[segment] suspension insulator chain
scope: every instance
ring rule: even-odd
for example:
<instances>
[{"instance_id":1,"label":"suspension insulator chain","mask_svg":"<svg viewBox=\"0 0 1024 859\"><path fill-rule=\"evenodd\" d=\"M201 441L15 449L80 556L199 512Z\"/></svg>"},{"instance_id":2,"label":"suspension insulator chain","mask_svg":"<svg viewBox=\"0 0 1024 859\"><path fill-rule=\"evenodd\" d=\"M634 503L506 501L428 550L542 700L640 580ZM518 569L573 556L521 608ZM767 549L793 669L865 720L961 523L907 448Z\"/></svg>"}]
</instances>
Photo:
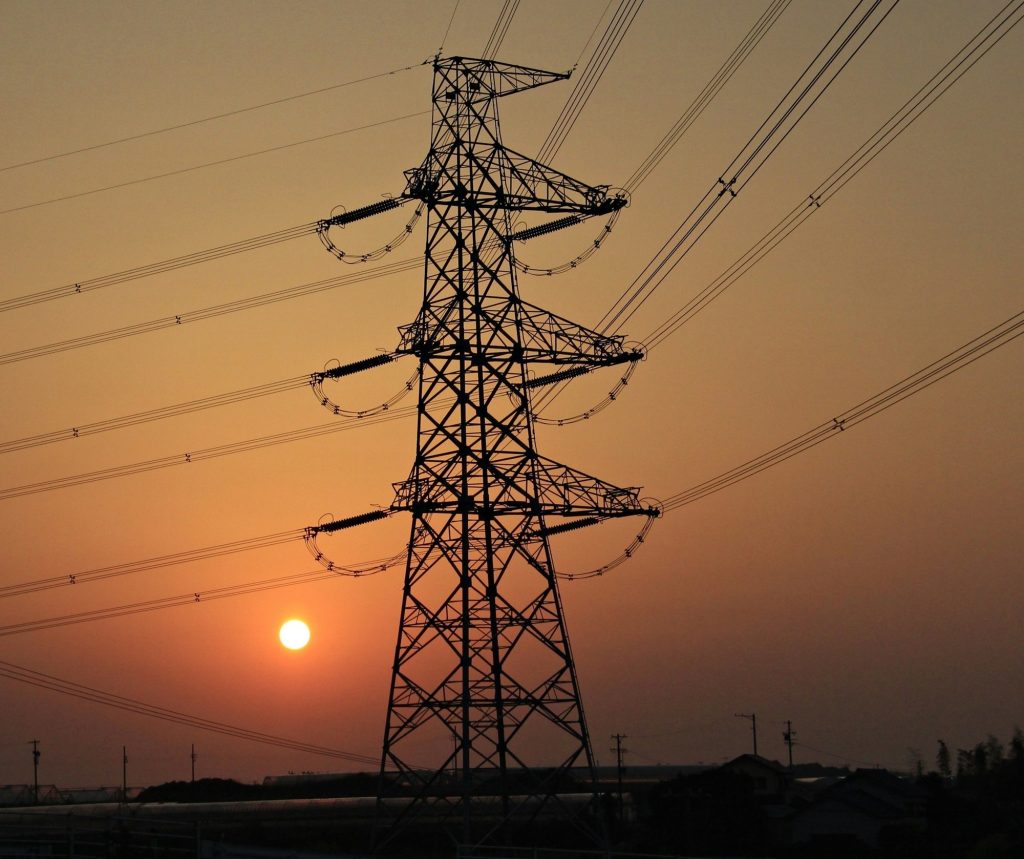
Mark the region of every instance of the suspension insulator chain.
<instances>
[{"instance_id":1,"label":"suspension insulator chain","mask_svg":"<svg viewBox=\"0 0 1024 859\"><path fill-rule=\"evenodd\" d=\"M336 215L318 222L318 226L323 225L325 229L331 226L341 226L397 208L406 202L406 198L387 198L387 199Z\"/></svg>"},{"instance_id":2,"label":"suspension insulator chain","mask_svg":"<svg viewBox=\"0 0 1024 859\"><path fill-rule=\"evenodd\" d=\"M513 262L517 269L526 274L541 276L552 276L575 269L595 254L612 231L623 209L619 208L612 212L607 223L602 228L598 235L586 249L571 260L551 268L531 266L514 257ZM522 241L542 235L570 226L583 220L581 216L570 216L541 226L525 229L511 235L510 239Z\"/></svg>"},{"instance_id":3,"label":"suspension insulator chain","mask_svg":"<svg viewBox=\"0 0 1024 859\"><path fill-rule=\"evenodd\" d=\"M393 353L383 353L362 360L335 367L312 375L321 379L329 379L339 378L389 363L394 361L397 356Z\"/></svg>"},{"instance_id":4,"label":"suspension insulator chain","mask_svg":"<svg viewBox=\"0 0 1024 859\"><path fill-rule=\"evenodd\" d=\"M393 198L350 211L317 222L317 233L323 246L340 261L350 264L360 264L379 259L391 252L408 238L424 211L425 203L419 202L412 216L401 232L390 241L372 251L356 254L340 249L330 238L329 231L332 226L340 226L397 208L407 202L408 198Z\"/></svg>"},{"instance_id":5,"label":"suspension insulator chain","mask_svg":"<svg viewBox=\"0 0 1024 859\"><path fill-rule=\"evenodd\" d=\"M538 226L523 229L509 235L508 239L510 242L515 241L525 241L563 229L581 223L585 218L579 214L573 214Z\"/></svg>"},{"instance_id":6,"label":"suspension insulator chain","mask_svg":"<svg viewBox=\"0 0 1024 859\"><path fill-rule=\"evenodd\" d=\"M594 367L586 366L580 366L529 379L523 385L524 388L535 388L557 383L588 374L593 371Z\"/></svg>"},{"instance_id":7,"label":"suspension insulator chain","mask_svg":"<svg viewBox=\"0 0 1024 859\"><path fill-rule=\"evenodd\" d=\"M546 526L530 533L529 536L534 537L541 537L564 533L592 526L601 523L604 519L592 516L551 526Z\"/></svg>"}]
</instances>

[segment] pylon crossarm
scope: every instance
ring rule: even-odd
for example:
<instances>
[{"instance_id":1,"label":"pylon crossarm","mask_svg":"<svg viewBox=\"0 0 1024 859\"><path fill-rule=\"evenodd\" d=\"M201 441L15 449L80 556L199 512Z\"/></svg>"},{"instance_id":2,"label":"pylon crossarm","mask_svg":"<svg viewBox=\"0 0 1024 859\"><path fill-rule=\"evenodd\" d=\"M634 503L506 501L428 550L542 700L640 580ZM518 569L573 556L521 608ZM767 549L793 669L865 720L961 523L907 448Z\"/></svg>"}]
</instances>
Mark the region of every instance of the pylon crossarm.
<instances>
[{"instance_id":1,"label":"pylon crossarm","mask_svg":"<svg viewBox=\"0 0 1024 859\"><path fill-rule=\"evenodd\" d=\"M616 362L617 357L624 354L622 336L609 336L601 334L527 302L521 302L520 323L522 327L522 356L525 361L561 364L580 364L603 365Z\"/></svg>"},{"instance_id":2,"label":"pylon crossarm","mask_svg":"<svg viewBox=\"0 0 1024 859\"><path fill-rule=\"evenodd\" d=\"M569 213L586 217L610 214L628 205L628 196L622 191L611 192L610 186L592 186L495 142L489 146L486 159L471 149L466 156L482 175L480 183L472 189L453 179L450 147L434 147L420 166L405 171L407 182L403 197L420 200L433 207L443 204L453 204L473 212L497 209L509 211L536 211L550 213Z\"/></svg>"},{"instance_id":3,"label":"pylon crossarm","mask_svg":"<svg viewBox=\"0 0 1024 859\"><path fill-rule=\"evenodd\" d=\"M582 376L591 373L595 368L591 366L575 366L567 369L548 374L528 378L523 384L523 388L530 389L558 383Z\"/></svg>"},{"instance_id":4,"label":"pylon crossarm","mask_svg":"<svg viewBox=\"0 0 1024 859\"><path fill-rule=\"evenodd\" d=\"M407 198L397 197L389 197L380 201L351 210L346 210L342 207L337 207L343 210L328 218L319 220L317 224L317 231L326 230L333 226L341 226L398 208L407 202Z\"/></svg>"},{"instance_id":5,"label":"pylon crossarm","mask_svg":"<svg viewBox=\"0 0 1024 859\"><path fill-rule=\"evenodd\" d=\"M538 455L535 462L535 476L539 492L538 500L541 514L550 515L596 515L604 517L626 515L642 512L638 487L623 488L614 485L581 471Z\"/></svg>"},{"instance_id":6,"label":"pylon crossarm","mask_svg":"<svg viewBox=\"0 0 1024 859\"><path fill-rule=\"evenodd\" d=\"M609 185L592 186L527 156L503 146L498 161L503 171L502 182L503 208L519 211L533 210L553 213L568 212L589 216L609 214L627 206L628 198L624 191L612 193Z\"/></svg>"},{"instance_id":7,"label":"pylon crossarm","mask_svg":"<svg viewBox=\"0 0 1024 859\"><path fill-rule=\"evenodd\" d=\"M414 322L399 328L401 338L395 354L412 354L421 357L457 356L464 355L474 361L488 360L493 366L504 360L544 363L605 366L640 357L637 349L625 350L622 336L601 334L527 302L496 304L493 308L479 307L480 318L488 323L489 341L477 347L460 337L451 317L453 311L447 307L439 314L435 308L424 308ZM518 328L519 339L508 338L507 332Z\"/></svg>"},{"instance_id":8,"label":"pylon crossarm","mask_svg":"<svg viewBox=\"0 0 1024 859\"><path fill-rule=\"evenodd\" d=\"M556 72L486 59L462 57L445 57L435 60L434 102L455 101L471 104L524 91L553 82L568 79L572 71Z\"/></svg>"},{"instance_id":9,"label":"pylon crossarm","mask_svg":"<svg viewBox=\"0 0 1024 859\"><path fill-rule=\"evenodd\" d=\"M505 241L512 242L523 242L555 232L582 223L585 216L575 213L531 227L523 227L508 235Z\"/></svg>"}]
</instances>

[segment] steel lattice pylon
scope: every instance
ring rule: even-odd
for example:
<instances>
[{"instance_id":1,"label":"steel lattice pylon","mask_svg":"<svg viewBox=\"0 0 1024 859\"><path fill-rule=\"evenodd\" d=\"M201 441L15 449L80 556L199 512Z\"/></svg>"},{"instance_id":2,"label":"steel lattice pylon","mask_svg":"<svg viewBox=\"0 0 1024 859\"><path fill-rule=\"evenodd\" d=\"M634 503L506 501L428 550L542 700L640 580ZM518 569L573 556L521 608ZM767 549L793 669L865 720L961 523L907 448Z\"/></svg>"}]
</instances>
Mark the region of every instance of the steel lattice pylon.
<instances>
[{"instance_id":1,"label":"steel lattice pylon","mask_svg":"<svg viewBox=\"0 0 1024 859\"><path fill-rule=\"evenodd\" d=\"M409 479L397 485L392 510L412 513L411 535L383 746L378 822L389 833L422 816L458 820L464 842L487 838L505 823L529 820L558 806L557 790L573 767L593 772L591 748L547 536L546 517L588 517L595 519L656 512L640 503L636 489L619 488L541 456L536 451L528 382L543 366L586 367L619 363L630 358L621 338L599 335L520 299L513 262L512 213L526 210L587 216L611 213L625 205L624 197L582 183L502 146L496 99L569 76L479 59L445 58L434 62L432 142L424 164L408 172L404 196L427 203L424 303L414 323L402 328L398 353L416 355L420 364L417 452ZM488 824L476 826L473 798L488 795ZM414 798L400 802L387 799L396 790Z\"/></svg>"}]
</instances>

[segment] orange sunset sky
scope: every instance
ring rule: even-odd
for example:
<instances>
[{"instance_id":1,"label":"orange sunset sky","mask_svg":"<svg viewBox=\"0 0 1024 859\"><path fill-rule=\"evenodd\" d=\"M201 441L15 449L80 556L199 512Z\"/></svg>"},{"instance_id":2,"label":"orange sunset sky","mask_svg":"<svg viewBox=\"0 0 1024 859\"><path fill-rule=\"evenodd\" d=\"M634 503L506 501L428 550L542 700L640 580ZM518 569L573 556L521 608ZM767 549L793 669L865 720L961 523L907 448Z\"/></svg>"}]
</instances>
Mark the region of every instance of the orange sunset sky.
<instances>
[{"instance_id":1,"label":"orange sunset sky","mask_svg":"<svg viewBox=\"0 0 1024 859\"><path fill-rule=\"evenodd\" d=\"M879 416L760 475L664 516L637 557L602 578L564 583L563 598L596 757L610 764L609 734L627 734L627 763L719 761L749 750L749 724L733 714L757 712L762 754L782 760L784 719L798 732L795 759L907 766L914 748L931 764L939 737L956 749L1024 724L1022 346L1019 339ZM440 48L455 2L2 2L2 168L390 71L388 76L91 151L0 171L0 301L294 226L403 191L403 170L419 165L430 143L430 58ZM861 174L766 259L648 356L613 407L575 426L538 428L541 453L662 499L738 465L841 413L1022 310L1024 28L1017 28ZM371 756L379 755L402 586L401 568L359 580L346 578L13 635L11 625L303 572L315 566L299 540L272 548L0 599L0 660L202 717ZM392 349L422 300L418 269L289 301L28 360L7 360L15 352L351 273L312 236L84 294L0 313L0 443L285 379ZM0 587L289 530L387 505L414 457L415 420L407 418L205 461L0 500ZM1000 0L903 0L820 101L622 333L640 341L738 257L835 168L1005 4ZM851 0L794 0L734 78L640 189L597 255L560 277L520 278L524 299L593 326L725 168L854 4ZM552 165L590 184L622 184L696 96L768 3L647 0ZM354 769L359 765L245 742L136 716L0 678L0 784L32 781L29 739L41 739L40 781L65 786L120 782L121 746L128 746L130 784L188 778L190 744L199 750L198 775L252 779L285 771ZM0 456L0 490L331 422L307 388ZM586 63L605 2L522 0L496 58L555 71ZM572 80L514 96L499 105L505 144L535 154L573 88ZM552 538L556 561L565 572L597 566L630 543L638 524L626 521ZM346 563L401 552L409 520L400 515L329 539L331 555ZM479 56L502 8L496 0L461 0L442 48L447 55ZM354 407L378 403L402 387L415 366L407 358L332 389ZM601 226L594 221L521 246L522 260L554 265L586 248ZM411 208L352 225L335 237L349 251L374 248L398 233ZM586 407L614 385L616 369L584 378L550 407L553 417ZM311 625L311 645L292 653L277 643L277 627L291 616ZM423 253L422 225L385 263Z\"/></svg>"}]
</instances>

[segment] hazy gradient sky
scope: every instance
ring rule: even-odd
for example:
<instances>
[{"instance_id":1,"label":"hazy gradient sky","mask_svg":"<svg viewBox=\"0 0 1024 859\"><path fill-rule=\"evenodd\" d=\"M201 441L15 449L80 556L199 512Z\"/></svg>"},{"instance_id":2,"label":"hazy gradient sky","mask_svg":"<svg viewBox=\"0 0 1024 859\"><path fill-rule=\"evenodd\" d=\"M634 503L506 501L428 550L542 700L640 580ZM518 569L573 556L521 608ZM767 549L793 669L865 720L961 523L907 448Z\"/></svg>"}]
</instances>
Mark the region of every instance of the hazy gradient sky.
<instances>
[{"instance_id":1,"label":"hazy gradient sky","mask_svg":"<svg viewBox=\"0 0 1024 859\"><path fill-rule=\"evenodd\" d=\"M877 418L766 473L665 517L634 561L602 578L565 585L564 600L595 750L604 763L611 732L627 733L628 763L718 761L749 749L749 725L733 713L758 713L762 754L782 758L782 720L798 731L797 759L906 766L910 747L933 760L936 738L960 747L1023 722L1021 348L1019 340ZM615 407L586 423L537 433L543 454L662 498L746 461L870 396L1021 310L1024 31L1014 31L933 109L779 249L649 357ZM71 2L3 2L0 167L423 62L438 49L454 3ZM372 755L379 751L401 591L400 569L370 579L333 581L0 639L0 659L219 721ZM245 454L0 502L2 585L286 530L388 504L414 453L414 423L398 421ZM206 169L0 216L1 299L18 296L299 224L403 190L402 171L420 163L430 139L424 116ZM392 348L421 301L418 271L251 311L2 367L2 441L283 379ZM1002 6L1002 1L904 0L823 99L625 331L639 340L723 270L840 163ZM853 4L796 0L739 73L633 199L610 239L589 264L559 278L521 279L524 298L591 326L703 194ZM648 0L553 165L591 184L623 182L711 77L766 4ZM41 781L69 785L119 782L121 745L128 746L133 785L187 777L189 744L199 747L198 774L252 779L289 770L336 770L338 763L179 728L0 679L0 784L31 781L30 738L42 740ZM159 136L0 173L2 210L428 110L429 66ZM351 272L307 238L0 316L3 354ZM328 422L307 390L0 457L0 489ZM304 547L297 544L0 601L0 625L239 583L312 568ZM563 70L575 63L605 3L523 0L498 57L513 63ZM503 137L514 150L536 152L572 87L559 83L502 101ZM597 565L629 543L636 524L616 523L555 539L556 558L565 571ZM331 541L339 561L384 557L402 548L409 523L398 516ZM479 55L502 4L463 0L444 46L446 54ZM413 368L406 360L345 384L353 405L376 403L401 386ZM527 263L555 264L585 248L598 228L592 223L522 248ZM340 237L351 251L374 247L398 232L407 211L350 226ZM583 380L552 408L566 412L600 398L615 379L612 371ZM308 621L314 637L306 651L284 652L275 631L291 615ZM395 257L422 253L422 230Z\"/></svg>"}]
</instances>

